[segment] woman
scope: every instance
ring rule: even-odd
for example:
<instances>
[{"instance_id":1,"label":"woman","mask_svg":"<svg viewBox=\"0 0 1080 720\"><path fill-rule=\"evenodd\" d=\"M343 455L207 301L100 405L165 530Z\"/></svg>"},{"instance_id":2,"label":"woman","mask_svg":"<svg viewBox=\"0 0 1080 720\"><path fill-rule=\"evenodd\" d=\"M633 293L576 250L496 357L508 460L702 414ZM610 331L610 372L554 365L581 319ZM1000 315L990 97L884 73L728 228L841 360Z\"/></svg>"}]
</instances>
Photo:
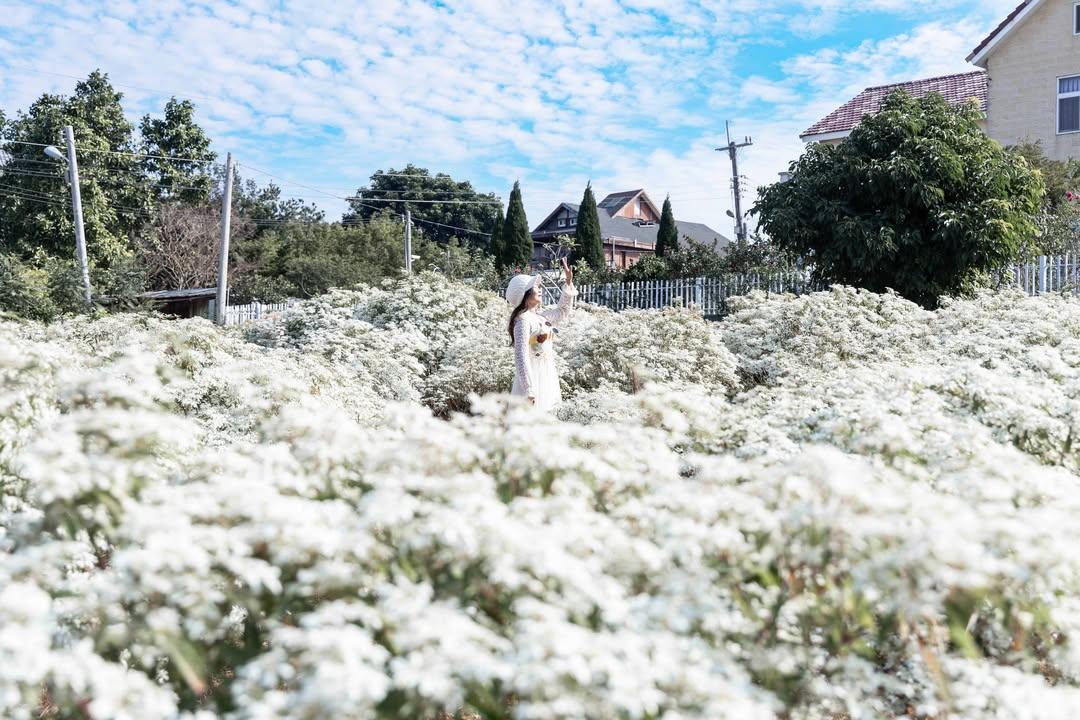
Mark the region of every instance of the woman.
<instances>
[{"instance_id":1,"label":"woman","mask_svg":"<svg viewBox=\"0 0 1080 720\"><path fill-rule=\"evenodd\" d=\"M517 275L509 283L506 292L506 299L513 308L508 327L515 356L515 371L512 390L513 395L527 397L531 403L545 410L549 409L561 401L560 385L556 369L553 342L555 328L572 314L574 297L573 272L564 258L562 264L565 277L565 285L556 308L538 312L542 299L538 276Z\"/></svg>"}]
</instances>

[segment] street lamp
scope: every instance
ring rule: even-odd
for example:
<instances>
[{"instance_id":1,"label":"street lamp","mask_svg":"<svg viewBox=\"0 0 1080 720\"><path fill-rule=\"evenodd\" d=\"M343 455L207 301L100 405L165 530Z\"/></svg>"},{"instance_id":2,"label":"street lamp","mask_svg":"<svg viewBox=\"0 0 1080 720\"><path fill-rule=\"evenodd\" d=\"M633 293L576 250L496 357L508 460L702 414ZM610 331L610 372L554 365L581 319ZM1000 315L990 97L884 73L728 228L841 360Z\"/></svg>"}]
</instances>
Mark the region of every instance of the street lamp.
<instances>
[{"instance_id":1,"label":"street lamp","mask_svg":"<svg viewBox=\"0 0 1080 720\"><path fill-rule=\"evenodd\" d=\"M66 157L59 149L51 145L44 148L44 154L50 158L65 162L68 166L67 179L71 188L72 208L76 237L77 255L81 270L84 294L84 300L88 309L92 309L92 300L83 219L77 160L75 146L73 127L69 124L65 129L65 138L67 149Z\"/></svg>"}]
</instances>

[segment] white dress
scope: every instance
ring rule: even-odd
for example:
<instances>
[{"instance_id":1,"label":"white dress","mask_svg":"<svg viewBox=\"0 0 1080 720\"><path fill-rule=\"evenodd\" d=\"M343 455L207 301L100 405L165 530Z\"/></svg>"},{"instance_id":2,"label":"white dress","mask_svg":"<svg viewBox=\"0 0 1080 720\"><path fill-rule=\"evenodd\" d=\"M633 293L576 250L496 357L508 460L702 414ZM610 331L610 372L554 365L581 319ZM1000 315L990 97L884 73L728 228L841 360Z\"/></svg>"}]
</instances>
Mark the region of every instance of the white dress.
<instances>
[{"instance_id":1,"label":"white dress","mask_svg":"<svg viewBox=\"0 0 1080 720\"><path fill-rule=\"evenodd\" d=\"M540 311L525 311L517 317L514 327L514 344L515 366L512 395L533 397L537 407L547 410L561 402L561 391L555 363L553 328L571 316L573 311L573 300L577 293L573 286L568 285L561 290L557 307Z\"/></svg>"}]
</instances>

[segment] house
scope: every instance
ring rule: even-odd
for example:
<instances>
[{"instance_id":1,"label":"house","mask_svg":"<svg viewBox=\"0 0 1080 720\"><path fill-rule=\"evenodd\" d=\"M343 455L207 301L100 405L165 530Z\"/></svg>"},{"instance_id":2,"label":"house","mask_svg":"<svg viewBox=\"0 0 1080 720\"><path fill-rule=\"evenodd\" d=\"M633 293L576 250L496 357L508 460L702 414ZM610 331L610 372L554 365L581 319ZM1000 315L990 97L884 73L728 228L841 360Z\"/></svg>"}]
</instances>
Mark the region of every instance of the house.
<instances>
[{"instance_id":1,"label":"house","mask_svg":"<svg viewBox=\"0 0 1080 720\"><path fill-rule=\"evenodd\" d=\"M990 77L988 103L987 134L1005 145L1026 141L1040 141L1044 152L1050 159L1063 160L1080 157L1080 4L1072 0L1027 0L1018 5L966 58L969 62L986 70Z\"/></svg>"},{"instance_id":2,"label":"house","mask_svg":"<svg viewBox=\"0 0 1080 720\"><path fill-rule=\"evenodd\" d=\"M621 269L631 266L642 257L654 253L661 212L643 189L608 194L597 206L598 215L605 256L610 267ZM576 236L576 230L579 205L565 202L559 204L531 233L534 246L533 263L542 263L548 260L543 247L561 235ZM703 224L675 220L680 238L686 237L698 243L710 245L721 251L731 242L718 232Z\"/></svg>"},{"instance_id":3,"label":"house","mask_svg":"<svg viewBox=\"0 0 1080 720\"><path fill-rule=\"evenodd\" d=\"M172 315L184 318L201 317L213 319L214 308L217 289L213 287L173 290L150 291L142 293L141 297L151 303L155 310L167 315Z\"/></svg>"},{"instance_id":4,"label":"house","mask_svg":"<svg viewBox=\"0 0 1080 720\"><path fill-rule=\"evenodd\" d=\"M981 69L972 72L869 88L800 134L805 142L838 142L848 135L865 114L876 112L885 96L892 90L903 89L916 97L937 91L956 104L976 97L985 115L983 126L988 135L1006 146L1026 141L1039 141L1048 158L1059 160L1080 157L1080 4L1074 0L1024 0L968 55L966 60Z\"/></svg>"}]
</instances>

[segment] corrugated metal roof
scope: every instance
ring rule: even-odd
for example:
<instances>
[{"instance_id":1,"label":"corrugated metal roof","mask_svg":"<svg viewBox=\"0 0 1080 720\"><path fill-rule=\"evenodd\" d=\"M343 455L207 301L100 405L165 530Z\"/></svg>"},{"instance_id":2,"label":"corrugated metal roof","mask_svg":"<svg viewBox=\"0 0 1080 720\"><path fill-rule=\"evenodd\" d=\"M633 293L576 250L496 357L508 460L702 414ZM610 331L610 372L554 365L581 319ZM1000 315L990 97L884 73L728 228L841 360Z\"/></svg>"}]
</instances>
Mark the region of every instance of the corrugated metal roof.
<instances>
[{"instance_id":1,"label":"corrugated metal roof","mask_svg":"<svg viewBox=\"0 0 1080 720\"><path fill-rule=\"evenodd\" d=\"M856 127L864 116L878 112L883 101L893 91L902 90L915 97L922 97L932 92L941 93L951 104L959 104L973 97L978 99L984 113L987 108L988 75L984 70L925 79L868 88L800 134L801 138L818 135L849 132Z\"/></svg>"},{"instance_id":2,"label":"corrugated metal roof","mask_svg":"<svg viewBox=\"0 0 1080 720\"><path fill-rule=\"evenodd\" d=\"M216 288L205 288L150 291L142 293L141 297L153 300L158 300L167 301L189 299L198 299L216 296Z\"/></svg>"}]
</instances>

